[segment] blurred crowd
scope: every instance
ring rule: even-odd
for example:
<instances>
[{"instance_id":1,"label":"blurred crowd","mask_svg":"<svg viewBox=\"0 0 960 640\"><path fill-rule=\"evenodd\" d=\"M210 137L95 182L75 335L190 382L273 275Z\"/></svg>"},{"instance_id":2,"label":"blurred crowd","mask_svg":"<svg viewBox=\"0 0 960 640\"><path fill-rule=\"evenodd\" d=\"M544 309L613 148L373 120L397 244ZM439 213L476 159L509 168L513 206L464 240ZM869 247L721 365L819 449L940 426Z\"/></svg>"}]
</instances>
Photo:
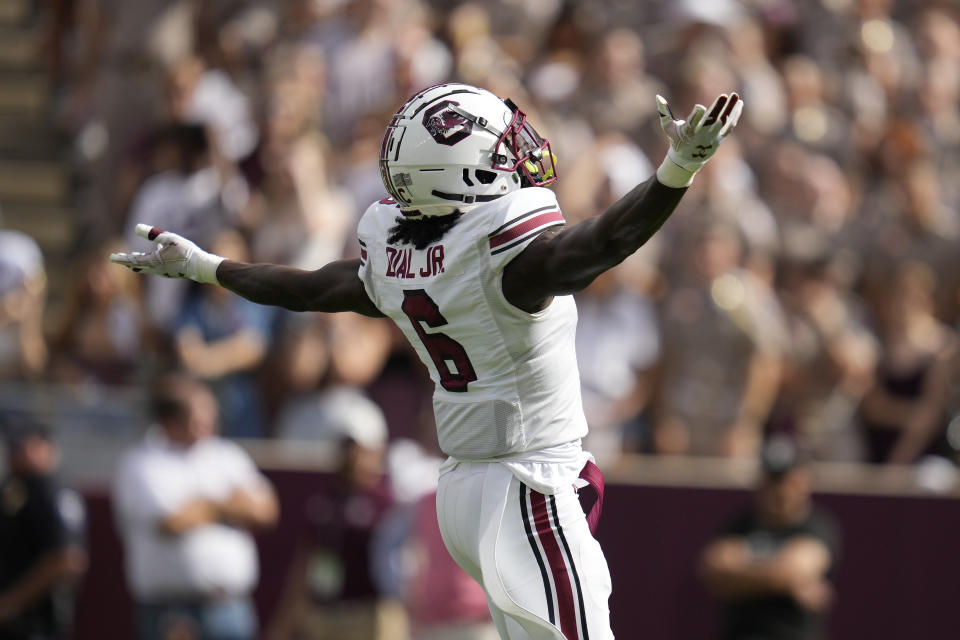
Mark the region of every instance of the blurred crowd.
<instances>
[{"instance_id":1,"label":"blurred crowd","mask_svg":"<svg viewBox=\"0 0 960 640\"><path fill-rule=\"evenodd\" d=\"M960 306L960 270L952 266L960 232L960 20L955 3L933 0L671 0L628 1L500 0L480 3L445 0L98 0L50 2L57 123L72 138L81 228L66 302L52 331L38 335L44 304L43 261L26 237L0 230L0 376L6 380L49 380L70 385L136 385L175 367L210 383L220 403L223 435L253 438L326 438L347 394L366 395L384 413L390 440L407 436L433 447L428 378L398 331L385 321L350 315L293 314L251 304L219 288L136 276L105 261L111 249L149 247L131 231L141 221L175 231L225 257L317 268L333 259L356 256L355 225L367 205L383 196L376 156L385 124L408 94L450 79L485 87L522 105L559 157L558 197L569 224L598 214L653 171L665 152L653 96L664 94L678 114L733 88L747 103L740 127L692 185L672 219L646 247L579 295L578 353L592 450L606 460L625 452L734 456L754 456L766 434L787 433L819 460L911 463L933 455L955 460L960 441L955 357Z\"/></svg>"},{"instance_id":2,"label":"blurred crowd","mask_svg":"<svg viewBox=\"0 0 960 640\"><path fill-rule=\"evenodd\" d=\"M411 93L450 79L482 86L521 105L559 157L558 197L569 224L596 215L652 173L666 151L653 96L666 95L678 117L723 91L738 90L747 104L742 122L688 191L675 215L645 248L579 294L578 356L590 435L585 445L604 463L626 453L752 457L771 436L788 436L812 460L904 464L958 459L960 444L957 343L960 326L960 270L951 264L960 242L960 10L952 0L493 0L479 3L442 0L51 0L46 3L57 126L70 138L79 234L70 263L67 299L51 309L43 255L33 238L0 226L0 385L44 381L70 388L154 388L164 372L179 370L215 393L222 436L334 443L341 457L333 488L308 500L291 565L309 569L289 575L276 619L263 622L268 638L287 638L315 622L338 637L374 637L365 625L397 614L381 603L402 598L421 638L488 637L485 602L450 562L437 536L431 494L438 464L428 376L400 332L386 321L351 315L297 314L254 305L217 287L138 276L105 260L110 251L149 248L132 230L141 221L181 233L219 256L313 268L358 253L353 229L368 204L383 197L376 155L390 116ZM198 488L165 487L196 498L186 516L213 528L226 511L252 529L277 519L270 489L233 446L213 437L209 418L201 441L215 442L237 471ZM133 491L117 523L134 550L147 478L117 476L118 505ZM157 424L132 453L187 467L197 461L163 449ZM707 574L721 592L739 546L707 555ZM161 615L133 569L128 577L143 625ZM267 516L236 515L247 491L264 491ZM822 574L794 587L823 605L829 598ZM197 626L199 613L180 607L171 619ZM255 626L242 606L225 620ZM249 586L255 574L226 576Z\"/></svg>"}]
</instances>

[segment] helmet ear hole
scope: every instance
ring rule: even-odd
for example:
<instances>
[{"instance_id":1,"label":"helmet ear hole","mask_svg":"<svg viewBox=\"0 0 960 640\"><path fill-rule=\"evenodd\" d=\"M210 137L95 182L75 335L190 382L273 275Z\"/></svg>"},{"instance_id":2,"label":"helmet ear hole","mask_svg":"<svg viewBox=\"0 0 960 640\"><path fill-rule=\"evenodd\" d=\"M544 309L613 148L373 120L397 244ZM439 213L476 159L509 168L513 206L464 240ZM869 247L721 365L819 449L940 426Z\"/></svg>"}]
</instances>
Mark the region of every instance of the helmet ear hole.
<instances>
[{"instance_id":1,"label":"helmet ear hole","mask_svg":"<svg viewBox=\"0 0 960 640\"><path fill-rule=\"evenodd\" d=\"M495 172L482 169L478 169L474 172L477 180L482 184L490 184L494 182L497 176Z\"/></svg>"}]
</instances>

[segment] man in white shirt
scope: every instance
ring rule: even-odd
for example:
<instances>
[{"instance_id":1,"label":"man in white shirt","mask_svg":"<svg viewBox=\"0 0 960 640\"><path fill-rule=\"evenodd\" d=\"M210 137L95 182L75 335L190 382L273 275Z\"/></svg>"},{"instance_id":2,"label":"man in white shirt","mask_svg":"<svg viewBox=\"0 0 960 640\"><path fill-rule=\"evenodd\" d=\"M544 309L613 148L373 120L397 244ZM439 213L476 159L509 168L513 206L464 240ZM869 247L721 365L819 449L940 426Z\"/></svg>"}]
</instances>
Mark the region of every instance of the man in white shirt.
<instances>
[{"instance_id":1,"label":"man in white shirt","mask_svg":"<svg viewBox=\"0 0 960 640\"><path fill-rule=\"evenodd\" d=\"M150 640L183 635L220 640L254 639L257 635L257 621L249 597L258 579L257 553L250 530L274 525L278 516L278 505L273 489L239 445L216 436L218 413L216 400L206 385L179 373L162 379L155 387L153 402L156 424L149 428L142 441L124 455L115 478L113 496L118 525L126 548L126 571L129 588L137 605L137 625L140 638Z\"/></svg>"},{"instance_id":2,"label":"man in white shirt","mask_svg":"<svg viewBox=\"0 0 960 640\"><path fill-rule=\"evenodd\" d=\"M19 231L0 228L0 379L9 380L34 379L44 370L48 356L48 348L42 331L46 289L46 277L43 255L37 243L31 236Z\"/></svg>"}]
</instances>

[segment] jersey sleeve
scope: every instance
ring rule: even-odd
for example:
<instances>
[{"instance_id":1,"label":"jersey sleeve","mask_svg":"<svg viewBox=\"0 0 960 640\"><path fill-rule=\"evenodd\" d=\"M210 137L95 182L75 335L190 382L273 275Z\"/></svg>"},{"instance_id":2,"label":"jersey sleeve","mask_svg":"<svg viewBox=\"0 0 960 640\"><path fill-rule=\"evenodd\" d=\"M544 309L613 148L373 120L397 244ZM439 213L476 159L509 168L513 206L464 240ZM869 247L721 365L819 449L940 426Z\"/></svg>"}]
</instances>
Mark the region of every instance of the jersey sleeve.
<instances>
[{"instance_id":1,"label":"jersey sleeve","mask_svg":"<svg viewBox=\"0 0 960 640\"><path fill-rule=\"evenodd\" d=\"M177 500L162 491L163 477L162 471L158 472L153 465L135 452L130 452L121 459L118 471L115 475L112 490L112 499L115 517L123 530L130 529L153 528L157 521L173 512L178 505Z\"/></svg>"},{"instance_id":2,"label":"jersey sleeve","mask_svg":"<svg viewBox=\"0 0 960 640\"><path fill-rule=\"evenodd\" d=\"M375 218L379 202L369 207L359 221L357 229L357 239L359 252L360 266L358 270L358 275L370 300L379 306L372 276L371 255L371 250L374 245L376 228Z\"/></svg>"},{"instance_id":3,"label":"jersey sleeve","mask_svg":"<svg viewBox=\"0 0 960 640\"><path fill-rule=\"evenodd\" d=\"M491 261L495 269L502 269L539 235L549 229L563 226L565 222L555 195L551 190L539 187L529 187L521 190L493 219L493 223L487 237L488 248Z\"/></svg>"},{"instance_id":4,"label":"jersey sleeve","mask_svg":"<svg viewBox=\"0 0 960 640\"><path fill-rule=\"evenodd\" d=\"M56 511L65 536L64 540L65 544L83 544L86 536L87 520L86 506L84 500L77 492L67 488L60 488L56 496Z\"/></svg>"},{"instance_id":5,"label":"jersey sleeve","mask_svg":"<svg viewBox=\"0 0 960 640\"><path fill-rule=\"evenodd\" d=\"M267 480L260 472L255 463L248 453L232 440L219 439L220 450L217 455L221 462L219 469L225 481L221 494L218 498L225 499L234 491L238 489L254 490L267 484Z\"/></svg>"},{"instance_id":6,"label":"jersey sleeve","mask_svg":"<svg viewBox=\"0 0 960 640\"><path fill-rule=\"evenodd\" d=\"M27 509L27 517L30 525L33 542L36 547L45 551L53 551L61 549L79 540L83 525L84 513L82 502L76 494L45 483L30 499Z\"/></svg>"},{"instance_id":7,"label":"jersey sleeve","mask_svg":"<svg viewBox=\"0 0 960 640\"><path fill-rule=\"evenodd\" d=\"M839 559L841 547L841 533L838 525L831 515L819 509L815 509L813 514L804 525L803 532L808 534L822 542L830 552L831 556L831 566L835 567Z\"/></svg>"}]
</instances>

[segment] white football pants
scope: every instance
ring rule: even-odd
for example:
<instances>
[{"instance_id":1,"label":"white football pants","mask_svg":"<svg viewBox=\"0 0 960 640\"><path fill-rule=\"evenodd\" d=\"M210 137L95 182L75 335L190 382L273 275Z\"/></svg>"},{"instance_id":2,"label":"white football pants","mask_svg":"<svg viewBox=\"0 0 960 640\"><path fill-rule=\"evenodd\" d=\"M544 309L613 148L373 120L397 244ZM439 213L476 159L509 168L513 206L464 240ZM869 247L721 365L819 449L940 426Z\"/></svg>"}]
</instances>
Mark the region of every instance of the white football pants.
<instances>
[{"instance_id":1,"label":"white football pants","mask_svg":"<svg viewBox=\"0 0 960 640\"><path fill-rule=\"evenodd\" d=\"M460 463L440 477L437 500L439 526L445 545L457 563L484 588L492 618L503 640L612 640L608 606L611 584L607 563L599 544L592 536L573 486L553 496L538 493L522 483L503 465L496 463Z\"/></svg>"}]
</instances>

